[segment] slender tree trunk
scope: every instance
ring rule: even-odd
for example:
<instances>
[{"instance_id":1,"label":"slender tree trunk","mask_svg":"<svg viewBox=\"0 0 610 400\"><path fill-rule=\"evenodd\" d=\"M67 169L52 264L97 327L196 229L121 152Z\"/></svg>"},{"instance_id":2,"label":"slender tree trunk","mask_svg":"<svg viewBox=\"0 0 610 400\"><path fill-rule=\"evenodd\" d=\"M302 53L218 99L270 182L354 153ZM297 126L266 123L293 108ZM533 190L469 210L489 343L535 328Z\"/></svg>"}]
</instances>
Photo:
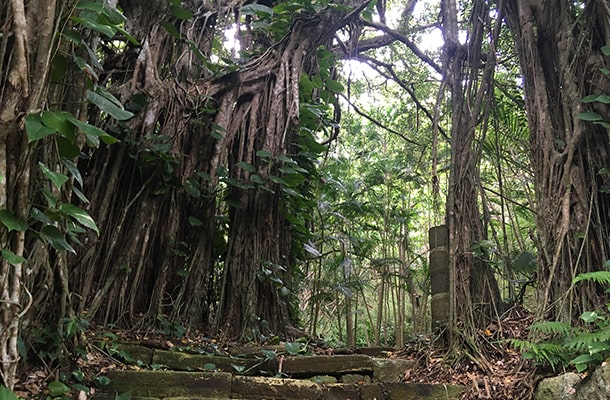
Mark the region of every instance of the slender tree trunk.
<instances>
[{"instance_id":1,"label":"slender tree trunk","mask_svg":"<svg viewBox=\"0 0 610 400\"><path fill-rule=\"evenodd\" d=\"M4 225L0 225L0 236L3 248L3 256L0 262L1 301L0 336L1 376L5 385L11 390L15 383L15 373L19 359L17 344L21 319L25 314L33 299L22 280L27 225L26 221L30 211L30 187L32 174L33 150L29 145L24 127L25 116L39 111L45 99L51 56L56 46L56 18L60 11L55 1L27 3L22 0L9 0L0 5L0 20L4 21L0 39L0 208L4 213ZM7 213L19 221L18 228L13 227L6 229ZM32 262L29 268L37 268ZM23 290L27 296L22 297Z\"/></svg>"}]
</instances>

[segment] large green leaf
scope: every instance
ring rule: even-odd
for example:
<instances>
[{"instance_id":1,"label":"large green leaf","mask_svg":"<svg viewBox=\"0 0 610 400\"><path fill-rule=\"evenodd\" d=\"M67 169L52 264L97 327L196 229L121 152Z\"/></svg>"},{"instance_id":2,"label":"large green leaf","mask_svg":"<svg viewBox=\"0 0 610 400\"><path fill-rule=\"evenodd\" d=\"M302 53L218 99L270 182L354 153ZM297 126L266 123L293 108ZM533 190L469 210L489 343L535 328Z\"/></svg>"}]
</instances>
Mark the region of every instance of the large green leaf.
<instances>
[{"instance_id":1,"label":"large green leaf","mask_svg":"<svg viewBox=\"0 0 610 400\"><path fill-rule=\"evenodd\" d=\"M100 108L104 112L116 119L121 121L130 119L134 114L124 109L120 102L108 92L99 88L95 91L87 90L86 95L88 100Z\"/></svg>"},{"instance_id":2,"label":"large green leaf","mask_svg":"<svg viewBox=\"0 0 610 400\"><path fill-rule=\"evenodd\" d=\"M60 212L64 214L73 218L82 225L95 231L99 236L99 229L90 215L80 208L72 204L67 203L63 203L60 207Z\"/></svg>"},{"instance_id":3,"label":"large green leaf","mask_svg":"<svg viewBox=\"0 0 610 400\"><path fill-rule=\"evenodd\" d=\"M43 124L61 134L62 136L71 141L74 141L76 138L74 127L69 121L70 118L73 118L72 114L62 111L46 111L41 114L41 117Z\"/></svg>"},{"instance_id":4,"label":"large green leaf","mask_svg":"<svg viewBox=\"0 0 610 400\"><path fill-rule=\"evenodd\" d=\"M9 232L13 230L18 231L25 231L27 228L27 222L24 220L13 215L13 213L7 209L2 209L0 212L0 222L5 225Z\"/></svg>"},{"instance_id":5,"label":"large green leaf","mask_svg":"<svg viewBox=\"0 0 610 400\"><path fill-rule=\"evenodd\" d=\"M72 117L68 120L77 127L83 133L88 136L98 137L107 144L112 144L120 141L114 137L110 135L102 129L86 122L81 121L74 117Z\"/></svg>"},{"instance_id":6,"label":"large green leaf","mask_svg":"<svg viewBox=\"0 0 610 400\"><path fill-rule=\"evenodd\" d=\"M240 14L245 15L255 15L259 17L273 16L273 9L269 7L262 4L252 3L244 6L240 9Z\"/></svg>"},{"instance_id":7,"label":"large green leaf","mask_svg":"<svg viewBox=\"0 0 610 400\"><path fill-rule=\"evenodd\" d=\"M58 250L65 250L70 252L76 255L76 252L72 246L67 242L64 235L55 227L51 225L47 225L43 227L40 233L42 238L54 248Z\"/></svg>"},{"instance_id":8,"label":"large green leaf","mask_svg":"<svg viewBox=\"0 0 610 400\"><path fill-rule=\"evenodd\" d=\"M46 136L53 134L55 130L48 127L43 124L42 119L40 114L29 114L26 118L25 123L26 134L27 134L29 143L36 141Z\"/></svg>"},{"instance_id":9,"label":"large green leaf","mask_svg":"<svg viewBox=\"0 0 610 400\"><path fill-rule=\"evenodd\" d=\"M114 26L98 22L88 18L71 17L72 20L80 24L84 27L92 30L101 33L111 39L115 34L117 30Z\"/></svg>"}]
</instances>

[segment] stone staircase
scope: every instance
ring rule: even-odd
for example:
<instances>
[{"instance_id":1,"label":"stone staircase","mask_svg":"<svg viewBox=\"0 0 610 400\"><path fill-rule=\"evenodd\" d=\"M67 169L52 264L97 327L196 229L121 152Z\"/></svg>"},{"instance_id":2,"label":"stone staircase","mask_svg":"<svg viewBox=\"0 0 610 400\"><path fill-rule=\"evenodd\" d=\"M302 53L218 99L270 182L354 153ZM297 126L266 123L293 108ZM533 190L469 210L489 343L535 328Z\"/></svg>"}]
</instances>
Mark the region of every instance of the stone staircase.
<instances>
[{"instance_id":1,"label":"stone staircase","mask_svg":"<svg viewBox=\"0 0 610 400\"><path fill-rule=\"evenodd\" d=\"M106 373L111 382L103 391L95 394L92 399L103 400L115 400L119 394L129 393L132 400L199 400L208 399L281 400L304 399L337 400L411 400L422 399L437 400L458 399L464 387L453 385L438 385L401 382L402 375L414 364L409 360L389 358L368 349L369 354L359 354L269 357L269 352L275 352L274 348L245 348L235 349L228 355L191 354L177 351L154 349L137 345L123 345L120 353L129 355L129 362L161 368L156 370L132 368L111 370ZM267 356L260 355L262 350L266 351Z\"/></svg>"}]
</instances>

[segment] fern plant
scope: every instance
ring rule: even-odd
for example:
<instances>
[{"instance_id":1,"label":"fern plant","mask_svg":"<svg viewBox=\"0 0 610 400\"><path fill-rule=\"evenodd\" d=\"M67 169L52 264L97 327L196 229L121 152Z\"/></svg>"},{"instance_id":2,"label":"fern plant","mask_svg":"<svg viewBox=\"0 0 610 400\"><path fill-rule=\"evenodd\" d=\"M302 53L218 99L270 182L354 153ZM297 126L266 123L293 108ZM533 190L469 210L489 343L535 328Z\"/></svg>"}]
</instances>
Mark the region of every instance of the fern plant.
<instances>
[{"instance_id":1,"label":"fern plant","mask_svg":"<svg viewBox=\"0 0 610 400\"><path fill-rule=\"evenodd\" d=\"M556 321L545 321L533 324L529 327L535 337L541 337L541 339L534 341L513 339L509 341L513 347L522 353L523 358L532 360L538 364L550 366L554 371L559 367L574 366L578 372L583 372L589 368L600 364L610 357L610 302L603 311L598 310L584 312L579 318L584 322L578 326ZM575 277L573 284L585 281L591 281L609 287L610 292L610 259L603 264L607 270L583 273Z\"/></svg>"}]
</instances>

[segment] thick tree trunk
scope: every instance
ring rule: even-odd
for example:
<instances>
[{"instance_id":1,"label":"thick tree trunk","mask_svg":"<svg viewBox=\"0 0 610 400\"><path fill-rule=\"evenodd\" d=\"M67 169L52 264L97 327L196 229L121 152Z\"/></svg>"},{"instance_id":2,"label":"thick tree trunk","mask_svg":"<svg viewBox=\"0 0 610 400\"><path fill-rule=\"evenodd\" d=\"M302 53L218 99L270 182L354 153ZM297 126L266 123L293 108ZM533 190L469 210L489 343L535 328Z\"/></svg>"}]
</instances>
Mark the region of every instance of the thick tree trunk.
<instances>
[{"instance_id":1,"label":"thick tree trunk","mask_svg":"<svg viewBox=\"0 0 610 400\"><path fill-rule=\"evenodd\" d=\"M451 89L452 113L451 146L451 163L447 203L447 224L449 231L450 278L451 297L450 322L454 327L449 332L474 337L474 330L488 319L494 317L500 304L500 295L496 279L490 266L481 258L474 254L474 246L486 238L479 207L480 183L478 162L480 153L477 143L477 135L482 137L485 132L489 100L493 93L492 81L494 64L494 52L487 53L487 62L482 70L482 41L488 35L494 40L498 34L492 31L488 7L484 0L474 0L471 18L473 22L468 42L464 45L459 43L455 2L449 1L444 4L445 34L445 68L449 85ZM450 335L450 341L454 344L462 343L457 336Z\"/></svg>"},{"instance_id":2,"label":"thick tree trunk","mask_svg":"<svg viewBox=\"0 0 610 400\"><path fill-rule=\"evenodd\" d=\"M215 119L217 125L223 127L226 133L219 146L231 149L227 159L231 182L239 182L230 188L229 195L231 209L230 216L229 244L225 264L224 292L220 309L222 317L218 326L228 335L244 338L267 329L280 334L293 318L286 296L281 293L290 287L291 271L291 235L284 217L283 186L274 179L281 175L282 159L296 140L299 121L299 85L302 73L315 59L318 45L326 41L325 32L335 19L327 17L296 21L291 30L291 34L276 46L271 48L241 71L227 77L230 81L213 82L208 94L217 90L223 96L215 96L220 110ZM239 184L253 184L252 176L255 172L266 184L254 184L255 188L242 188ZM250 172L241 167L245 162L256 169Z\"/></svg>"},{"instance_id":3,"label":"thick tree trunk","mask_svg":"<svg viewBox=\"0 0 610 400\"><path fill-rule=\"evenodd\" d=\"M610 139L607 129L579 119L577 115L590 109L581 100L589 94L610 94L610 81L598 70L603 66L609 68L610 60L601 56L600 48L610 43L610 8L606 0L588 0L583 10L570 0L534 2L524 1L509 2L508 20L518 49L524 79L526 104L530 131L531 158L534 171L537 200L538 278L538 294L539 316L565 320L578 317L582 312L604 305L603 289L591 285L579 284L572 290L572 280L577 274L601 269L604 262L610 258L610 194L608 190L610 179L607 169L610 164ZM606 105L595 103L591 107L609 121L610 114Z\"/></svg>"}]
</instances>

